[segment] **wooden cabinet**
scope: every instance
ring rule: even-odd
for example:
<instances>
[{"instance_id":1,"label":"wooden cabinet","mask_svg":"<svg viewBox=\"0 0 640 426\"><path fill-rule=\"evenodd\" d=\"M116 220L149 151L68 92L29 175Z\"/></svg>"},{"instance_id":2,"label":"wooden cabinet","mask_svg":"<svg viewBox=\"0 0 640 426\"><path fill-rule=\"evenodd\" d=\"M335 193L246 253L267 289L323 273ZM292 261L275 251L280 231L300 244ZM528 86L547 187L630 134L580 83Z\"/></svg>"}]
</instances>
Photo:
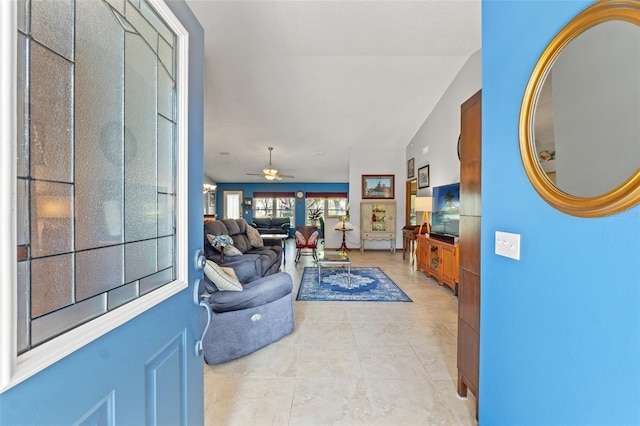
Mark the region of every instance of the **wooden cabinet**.
<instances>
[{"instance_id":1,"label":"wooden cabinet","mask_svg":"<svg viewBox=\"0 0 640 426\"><path fill-rule=\"evenodd\" d=\"M363 201L361 204L360 216L361 216L360 226L361 230L361 251L364 251L365 245L365 240L386 240L390 241L390 250L395 253L396 245L396 206L395 202L371 202Z\"/></svg>"},{"instance_id":2,"label":"wooden cabinet","mask_svg":"<svg viewBox=\"0 0 640 426\"><path fill-rule=\"evenodd\" d=\"M458 395L466 396L468 388L476 397L476 409L479 396L480 298L481 294L480 269L481 189L481 92L478 92L461 105L460 172L461 179L460 192L460 281L458 287L458 344L457 355L458 377Z\"/></svg>"},{"instance_id":3,"label":"wooden cabinet","mask_svg":"<svg viewBox=\"0 0 640 426\"><path fill-rule=\"evenodd\" d=\"M458 281L459 259L458 252L458 244L442 241L431 237L427 235L417 235L418 247L418 256L417 269L425 272L426 275L432 277L441 285L446 284L456 294L456 284Z\"/></svg>"}]
</instances>

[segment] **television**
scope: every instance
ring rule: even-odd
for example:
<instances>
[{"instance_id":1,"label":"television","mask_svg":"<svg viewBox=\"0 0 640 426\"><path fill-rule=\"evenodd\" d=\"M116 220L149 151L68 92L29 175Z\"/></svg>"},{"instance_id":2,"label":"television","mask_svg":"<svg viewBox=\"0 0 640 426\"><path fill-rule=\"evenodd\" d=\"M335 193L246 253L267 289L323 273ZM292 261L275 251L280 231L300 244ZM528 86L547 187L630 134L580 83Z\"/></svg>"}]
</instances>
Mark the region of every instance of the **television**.
<instances>
[{"instance_id":1,"label":"television","mask_svg":"<svg viewBox=\"0 0 640 426\"><path fill-rule=\"evenodd\" d=\"M442 186L434 187L432 197L433 196L431 236L437 238L452 242L459 236L460 202L460 183L455 183Z\"/></svg>"}]
</instances>

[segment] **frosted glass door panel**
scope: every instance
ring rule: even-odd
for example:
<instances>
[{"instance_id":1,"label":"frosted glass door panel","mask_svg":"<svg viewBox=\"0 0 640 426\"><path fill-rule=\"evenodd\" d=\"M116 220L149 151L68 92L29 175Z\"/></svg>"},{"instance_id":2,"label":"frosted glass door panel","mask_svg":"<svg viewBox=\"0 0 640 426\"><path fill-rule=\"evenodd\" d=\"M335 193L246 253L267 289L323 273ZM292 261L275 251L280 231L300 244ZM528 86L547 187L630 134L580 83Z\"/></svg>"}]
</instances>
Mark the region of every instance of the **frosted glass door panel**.
<instances>
[{"instance_id":1,"label":"frosted glass door panel","mask_svg":"<svg viewBox=\"0 0 640 426\"><path fill-rule=\"evenodd\" d=\"M72 288L68 283L73 283L73 256L69 254L65 255L55 256L39 259L35 259L31 262L32 296L38 295L31 298L31 315L35 318L54 311L74 303Z\"/></svg>"},{"instance_id":2,"label":"frosted glass door panel","mask_svg":"<svg viewBox=\"0 0 640 426\"><path fill-rule=\"evenodd\" d=\"M33 0L18 2L17 82L16 193L18 257L17 274L17 353L22 353L73 328L173 281L176 276L175 192L176 170L176 60L175 35L145 0Z\"/></svg>"},{"instance_id":3,"label":"frosted glass door panel","mask_svg":"<svg viewBox=\"0 0 640 426\"><path fill-rule=\"evenodd\" d=\"M173 46L175 37L173 33L158 16L149 5L146 0L142 0L139 7L143 15L153 26L159 33L161 37Z\"/></svg>"},{"instance_id":4,"label":"frosted glass door panel","mask_svg":"<svg viewBox=\"0 0 640 426\"><path fill-rule=\"evenodd\" d=\"M73 135L72 126L72 76L73 68L71 63L36 43L32 42L30 47L31 51L31 76L30 107L31 117L30 121L31 143L31 177L38 179L43 179L66 182L72 182L71 156Z\"/></svg>"},{"instance_id":5,"label":"frosted glass door panel","mask_svg":"<svg viewBox=\"0 0 640 426\"><path fill-rule=\"evenodd\" d=\"M76 300L80 301L110 290L120 286L124 284L123 269L124 271L124 250L122 245L108 247L80 252L76 254Z\"/></svg>"},{"instance_id":6,"label":"frosted glass door panel","mask_svg":"<svg viewBox=\"0 0 640 426\"><path fill-rule=\"evenodd\" d=\"M130 7L126 7L126 19L134 26L137 31L148 45L153 51L153 52L157 52L157 42L158 34L157 32L142 15L137 9Z\"/></svg>"},{"instance_id":7,"label":"frosted glass door panel","mask_svg":"<svg viewBox=\"0 0 640 426\"><path fill-rule=\"evenodd\" d=\"M125 281L128 283L142 278L157 272L157 244L156 240L150 240L133 243L129 243L125 245Z\"/></svg>"},{"instance_id":8,"label":"frosted glass door panel","mask_svg":"<svg viewBox=\"0 0 640 426\"><path fill-rule=\"evenodd\" d=\"M29 210L28 206L29 198L29 194L28 190L29 186L27 179L18 179L17 186L17 203L16 210L17 222L16 226L17 236L17 242L18 246L23 246L29 243Z\"/></svg>"},{"instance_id":9,"label":"frosted glass door panel","mask_svg":"<svg viewBox=\"0 0 640 426\"><path fill-rule=\"evenodd\" d=\"M30 189L31 201L31 231L32 257L38 257L68 252L73 250L73 206L72 185L68 184L32 180Z\"/></svg>"},{"instance_id":10,"label":"frosted glass door panel","mask_svg":"<svg viewBox=\"0 0 640 426\"><path fill-rule=\"evenodd\" d=\"M174 83L167 72L163 67L158 67L158 110L163 116L172 120L174 119L173 111L173 107L175 103L174 98Z\"/></svg>"},{"instance_id":11,"label":"frosted glass door panel","mask_svg":"<svg viewBox=\"0 0 640 426\"><path fill-rule=\"evenodd\" d=\"M154 53L140 36L126 33L125 100L125 124L129 132L125 133L125 242L157 237L157 138L156 85L155 81L157 58Z\"/></svg>"},{"instance_id":12,"label":"frosted glass door panel","mask_svg":"<svg viewBox=\"0 0 640 426\"><path fill-rule=\"evenodd\" d=\"M31 9L31 31L33 38L45 45L60 55L70 60L73 60L73 55L74 2L71 0L52 0L44 1L30 1Z\"/></svg>"},{"instance_id":13,"label":"frosted glass door panel","mask_svg":"<svg viewBox=\"0 0 640 426\"><path fill-rule=\"evenodd\" d=\"M174 193L174 162L173 141L175 128L173 123L162 116L158 116L158 191L164 193Z\"/></svg>"},{"instance_id":14,"label":"frosted glass door panel","mask_svg":"<svg viewBox=\"0 0 640 426\"><path fill-rule=\"evenodd\" d=\"M75 147L76 183L76 229L77 233L76 247L80 250L123 242L124 237L122 227L124 198L123 181L124 166L123 162L124 120L123 114L124 90L124 32L109 10L102 1L84 0L76 3L77 23L75 93L75 124L76 142Z\"/></svg>"},{"instance_id":15,"label":"frosted glass door panel","mask_svg":"<svg viewBox=\"0 0 640 426\"><path fill-rule=\"evenodd\" d=\"M17 344L18 354L28 348L30 331L29 327L30 321L30 309L29 305L30 301L30 281L31 281L29 273L30 269L30 262L26 261L22 261L17 263Z\"/></svg>"},{"instance_id":16,"label":"frosted glass door panel","mask_svg":"<svg viewBox=\"0 0 640 426\"><path fill-rule=\"evenodd\" d=\"M22 34L18 34L17 63L18 84L17 103L16 105L17 109L17 148L17 177L25 177L29 176L29 143L28 145L29 136L27 106L29 103L29 88L26 83L28 82L28 39Z\"/></svg>"}]
</instances>

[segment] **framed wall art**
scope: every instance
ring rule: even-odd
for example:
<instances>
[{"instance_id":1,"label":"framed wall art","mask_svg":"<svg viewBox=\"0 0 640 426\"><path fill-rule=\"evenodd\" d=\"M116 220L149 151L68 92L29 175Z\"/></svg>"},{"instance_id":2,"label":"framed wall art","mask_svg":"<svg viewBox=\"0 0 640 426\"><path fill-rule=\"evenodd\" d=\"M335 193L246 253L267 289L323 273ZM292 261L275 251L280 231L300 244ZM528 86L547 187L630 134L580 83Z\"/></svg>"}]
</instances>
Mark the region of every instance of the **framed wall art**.
<instances>
[{"instance_id":1,"label":"framed wall art","mask_svg":"<svg viewBox=\"0 0 640 426\"><path fill-rule=\"evenodd\" d=\"M421 188L426 188L430 186L429 177L429 166L428 164L418 169L418 187Z\"/></svg>"},{"instance_id":2,"label":"framed wall art","mask_svg":"<svg viewBox=\"0 0 640 426\"><path fill-rule=\"evenodd\" d=\"M394 180L395 175L362 175L362 199L394 199L395 195L394 186L395 185Z\"/></svg>"},{"instance_id":3,"label":"framed wall art","mask_svg":"<svg viewBox=\"0 0 640 426\"><path fill-rule=\"evenodd\" d=\"M415 177L415 158L412 158L407 161L407 179L410 179Z\"/></svg>"}]
</instances>

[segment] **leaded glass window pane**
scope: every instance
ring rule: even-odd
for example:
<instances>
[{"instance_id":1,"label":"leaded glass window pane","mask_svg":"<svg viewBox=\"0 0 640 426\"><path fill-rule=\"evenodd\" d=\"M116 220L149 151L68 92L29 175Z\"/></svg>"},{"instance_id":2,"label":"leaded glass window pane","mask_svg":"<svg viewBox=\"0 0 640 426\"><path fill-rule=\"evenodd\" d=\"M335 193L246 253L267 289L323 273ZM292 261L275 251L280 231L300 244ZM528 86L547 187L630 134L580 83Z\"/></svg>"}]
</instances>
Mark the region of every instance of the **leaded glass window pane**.
<instances>
[{"instance_id":1,"label":"leaded glass window pane","mask_svg":"<svg viewBox=\"0 0 640 426\"><path fill-rule=\"evenodd\" d=\"M18 289L18 352L22 353L67 331L173 281L176 277L175 192L176 142L175 35L146 1L114 0L18 0L18 25L17 173Z\"/></svg>"}]
</instances>

